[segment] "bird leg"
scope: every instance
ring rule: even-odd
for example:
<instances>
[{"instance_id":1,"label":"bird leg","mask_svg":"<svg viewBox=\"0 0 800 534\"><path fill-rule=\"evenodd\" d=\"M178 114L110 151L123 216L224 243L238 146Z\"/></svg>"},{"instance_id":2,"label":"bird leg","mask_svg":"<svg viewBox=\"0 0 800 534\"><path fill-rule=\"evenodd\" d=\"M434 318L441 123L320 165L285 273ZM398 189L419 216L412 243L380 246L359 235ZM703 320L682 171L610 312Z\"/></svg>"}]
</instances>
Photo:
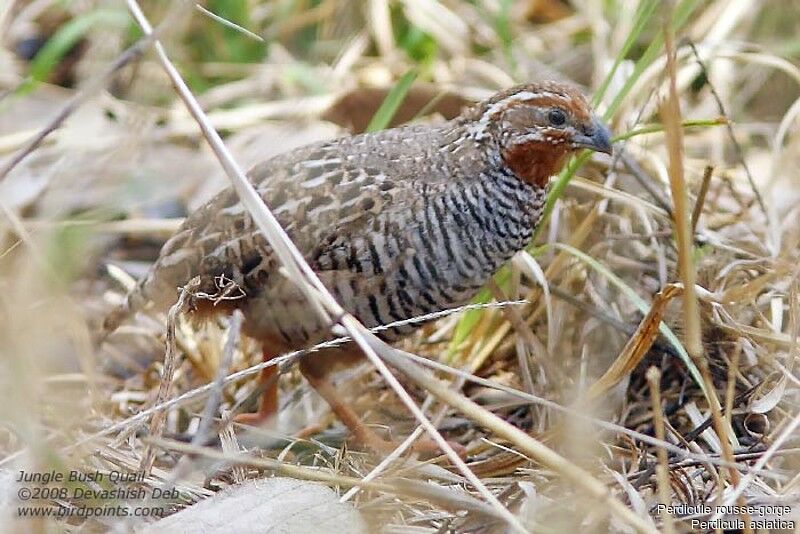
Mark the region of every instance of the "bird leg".
<instances>
[{"instance_id":1,"label":"bird leg","mask_svg":"<svg viewBox=\"0 0 800 534\"><path fill-rule=\"evenodd\" d=\"M377 452L388 453L395 449L399 444L384 439L375 434L360 418L347 403L342 400L341 392L336 389L327 376L330 367L329 362L325 361L325 355L308 355L301 359L299 366L301 372L309 383L329 405L332 411L352 433L357 442ZM420 439L413 445L413 450L426 456L435 456L442 453L437 443L429 439ZM461 458L466 458L466 448L458 443L448 442Z\"/></svg>"},{"instance_id":2,"label":"bird leg","mask_svg":"<svg viewBox=\"0 0 800 534\"><path fill-rule=\"evenodd\" d=\"M236 415L234 421L238 423L253 426L261 426L278 412L278 368L275 364L261 370L258 380L258 387L263 390L260 397L258 410L254 413L245 413ZM262 350L262 358L263 362L267 362L278 355L265 345Z\"/></svg>"},{"instance_id":3,"label":"bird leg","mask_svg":"<svg viewBox=\"0 0 800 534\"><path fill-rule=\"evenodd\" d=\"M324 359L324 354L302 357L299 365L300 371L309 383L328 404L334 413L353 434L356 441L376 451L383 451L390 447L389 443L376 435L342 399L340 394L328 378L328 366Z\"/></svg>"}]
</instances>

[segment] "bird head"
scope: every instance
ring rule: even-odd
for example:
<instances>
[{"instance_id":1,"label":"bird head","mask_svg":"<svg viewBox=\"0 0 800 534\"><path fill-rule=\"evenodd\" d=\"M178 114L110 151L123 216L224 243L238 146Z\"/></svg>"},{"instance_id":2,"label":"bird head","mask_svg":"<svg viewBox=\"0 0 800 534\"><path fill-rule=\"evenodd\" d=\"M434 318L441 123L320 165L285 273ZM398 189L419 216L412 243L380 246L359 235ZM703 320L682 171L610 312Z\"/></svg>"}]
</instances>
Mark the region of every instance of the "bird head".
<instances>
[{"instance_id":1,"label":"bird head","mask_svg":"<svg viewBox=\"0 0 800 534\"><path fill-rule=\"evenodd\" d=\"M571 85L553 82L520 85L499 93L480 104L473 110L472 133L477 140L491 139L493 145L506 165L521 179L533 185L544 187L551 176L558 173L569 155L580 149L588 149L608 154L612 153L611 135L608 128L592 111L590 105L583 94Z\"/></svg>"}]
</instances>

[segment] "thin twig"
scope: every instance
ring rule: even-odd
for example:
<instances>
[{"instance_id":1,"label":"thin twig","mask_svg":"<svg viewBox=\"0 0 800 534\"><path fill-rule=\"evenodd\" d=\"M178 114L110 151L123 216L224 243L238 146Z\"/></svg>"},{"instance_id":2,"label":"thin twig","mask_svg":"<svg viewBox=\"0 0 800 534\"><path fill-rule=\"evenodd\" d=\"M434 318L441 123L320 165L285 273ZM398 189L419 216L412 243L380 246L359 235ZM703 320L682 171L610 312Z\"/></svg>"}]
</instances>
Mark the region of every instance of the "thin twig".
<instances>
[{"instance_id":1,"label":"thin twig","mask_svg":"<svg viewBox=\"0 0 800 534\"><path fill-rule=\"evenodd\" d=\"M161 405L169 398L172 382L177 360L177 350L175 340L175 334L178 317L183 310L192 293L200 284L200 278L195 276L185 287L181 289L178 301L170 308L167 319L166 344L166 349L162 374L156 398L154 402L155 407ZM166 409L156 410L150 424L149 435L157 439L162 435L166 413ZM140 471L149 476L152 468L155 455L155 448L148 446L140 464Z\"/></svg>"},{"instance_id":2,"label":"thin twig","mask_svg":"<svg viewBox=\"0 0 800 534\"><path fill-rule=\"evenodd\" d=\"M235 349L239 339L243 316L240 310L235 310L229 323L228 336L224 346L222 358L218 366L213 385L212 393L207 400L203 410L199 426L195 435L192 440L192 444L200 446L205 444L208 431L211 427L214 416L218 409L221 401L225 378L228 373Z\"/></svg>"},{"instance_id":3,"label":"thin twig","mask_svg":"<svg viewBox=\"0 0 800 534\"><path fill-rule=\"evenodd\" d=\"M728 431L731 427L726 424L727 418L723 418L719 402L709 402L711 408L713 425L721 446L722 457L727 461L733 463L734 461L732 446L730 440L729 435L734 435L732 431ZM704 357L698 360L698 365L701 373L706 384L713 386L713 382L707 359ZM730 479L734 485L739 484L741 478L738 470L732 468L728 468ZM741 512L742 517L745 522L745 532L751 532L749 514L746 512ZM747 504L743 499L739 499L738 504L743 507ZM723 485L725 480L722 474L720 476L720 485Z\"/></svg>"},{"instance_id":4,"label":"thin twig","mask_svg":"<svg viewBox=\"0 0 800 534\"><path fill-rule=\"evenodd\" d=\"M713 173L713 166L707 165L704 170L700 189L697 195L691 218L691 234L695 235L698 222L702 212L710 185L710 181Z\"/></svg>"},{"instance_id":5,"label":"thin twig","mask_svg":"<svg viewBox=\"0 0 800 534\"><path fill-rule=\"evenodd\" d=\"M199 4L195 4L195 9L215 21L221 24L253 39L260 42L265 42L262 37L247 29L210 11L201 5Z\"/></svg>"},{"instance_id":6,"label":"thin twig","mask_svg":"<svg viewBox=\"0 0 800 534\"><path fill-rule=\"evenodd\" d=\"M669 218L673 218L672 209L668 201L664 199L660 191L653 186L655 180L644 171L638 162L623 149L620 153L620 158L631 174L635 177L637 181L650 195L659 207L660 207L668 214Z\"/></svg>"},{"instance_id":7,"label":"thin twig","mask_svg":"<svg viewBox=\"0 0 800 534\"><path fill-rule=\"evenodd\" d=\"M537 337L530 326L526 322L518 310L509 307L503 309L506 318L514 327L516 331L528 345L531 353L535 354L544 355L544 361L539 357L540 363L546 368L550 368L546 361L550 357L546 348ZM504 292L491 277L486 284L496 300L501 301L506 300ZM523 378L527 391L534 391L531 373L527 372ZM521 369L528 369L529 365L525 362L520 362Z\"/></svg>"},{"instance_id":8,"label":"thin twig","mask_svg":"<svg viewBox=\"0 0 800 534\"><path fill-rule=\"evenodd\" d=\"M736 388L736 384L740 357L743 345L741 338L736 344L731 358L729 363L727 379L725 403L725 409L724 413L726 426L730 427L732 424L733 411Z\"/></svg>"},{"instance_id":9,"label":"thin twig","mask_svg":"<svg viewBox=\"0 0 800 534\"><path fill-rule=\"evenodd\" d=\"M674 519L669 510L671 492L668 478L669 464L666 450L658 447L657 452L656 479L659 499L663 507L664 531L668 534L674 533ZM660 389L661 372L655 367L650 367L645 375L650 389L653 417L653 421L656 437L661 440L665 440L665 432Z\"/></svg>"},{"instance_id":10,"label":"thin twig","mask_svg":"<svg viewBox=\"0 0 800 534\"><path fill-rule=\"evenodd\" d=\"M214 415L219 407L225 378L228 372L234 350L239 338L239 332L242 320L242 313L237 309L233 315L230 322L227 340L224 347L222 359L220 363L214 380L211 384L213 388L203 410L198 428L191 442L192 446L200 447L205 445L207 438L207 434L211 426ZM175 466L160 487L163 492L167 492L173 488L178 480L182 479L190 470L194 456L186 455L180 458ZM141 504L145 507L151 506L155 500L152 494ZM168 322L167 339L174 344L174 323L172 327L172 336L170 340L170 326ZM149 454L153 449L149 444L145 454ZM153 440L157 441L161 436L153 436Z\"/></svg>"},{"instance_id":11,"label":"thin twig","mask_svg":"<svg viewBox=\"0 0 800 534\"><path fill-rule=\"evenodd\" d=\"M683 132L681 126L681 110L677 86L677 62L672 21L674 1L667 1L662 4L663 10L662 14L664 41L667 63L668 85L668 95L661 111L669 159L669 175L673 206L673 218L676 234L680 275L685 289L683 293L683 322L685 331L684 342L687 351L692 358L698 358L703 353L702 333L697 296L695 289L696 274L693 259L692 248L693 242L690 232L690 215L687 209L687 199L683 157L684 153L683 140Z\"/></svg>"},{"instance_id":12,"label":"thin twig","mask_svg":"<svg viewBox=\"0 0 800 534\"><path fill-rule=\"evenodd\" d=\"M744 157L744 151L737 139L730 120L726 120L725 124L738 159L744 170L751 188L755 196L761 210L766 220L769 220L769 215L762 196L757 186L754 178ZM712 82L708 71L697 50L693 41L689 40L688 43L691 49L703 76L717 105L720 115L727 119L727 113L724 105Z\"/></svg>"}]
</instances>

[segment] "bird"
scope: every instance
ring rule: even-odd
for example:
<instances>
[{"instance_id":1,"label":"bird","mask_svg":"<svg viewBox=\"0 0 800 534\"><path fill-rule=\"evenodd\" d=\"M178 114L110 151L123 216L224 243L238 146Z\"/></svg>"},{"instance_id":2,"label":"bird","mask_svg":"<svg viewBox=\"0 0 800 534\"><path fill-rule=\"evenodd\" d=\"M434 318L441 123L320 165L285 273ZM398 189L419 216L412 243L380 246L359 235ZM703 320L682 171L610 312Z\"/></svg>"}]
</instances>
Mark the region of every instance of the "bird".
<instances>
[{"instance_id":1,"label":"bird","mask_svg":"<svg viewBox=\"0 0 800 534\"><path fill-rule=\"evenodd\" d=\"M342 306L370 329L457 307L468 303L498 268L529 243L542 216L550 179L559 172L571 155L583 148L612 155L611 133L580 90L569 83L547 81L513 86L467 108L452 120L426 124L414 124L311 144L270 158L252 167L246 176L322 282ZM230 186L193 212L163 246L156 261L117 310L106 317L105 333L113 332L125 318L145 310L165 310L175 301L176 289L197 280L191 314L200 320L241 309L243 333L261 343L263 361L332 338L331 327L309 304L301 290L281 272L278 258ZM393 444L370 429L336 389L330 378L331 372L360 361L363 356L352 342L301 358L299 371L350 431L355 441L374 450L386 450ZM258 380L265 386L256 413L239 414L238 423L261 425L278 411L277 367L264 367ZM421 325L404 323L382 330L379 337L391 343L411 334Z\"/></svg>"}]
</instances>

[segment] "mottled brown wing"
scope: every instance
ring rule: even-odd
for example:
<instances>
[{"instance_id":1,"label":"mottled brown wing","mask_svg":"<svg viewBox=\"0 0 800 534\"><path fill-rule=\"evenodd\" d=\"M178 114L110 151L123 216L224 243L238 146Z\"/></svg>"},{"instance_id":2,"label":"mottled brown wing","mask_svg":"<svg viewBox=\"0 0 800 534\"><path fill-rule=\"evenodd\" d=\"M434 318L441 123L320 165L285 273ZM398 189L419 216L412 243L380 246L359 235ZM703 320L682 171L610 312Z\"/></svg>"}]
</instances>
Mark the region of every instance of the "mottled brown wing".
<instances>
[{"instance_id":1,"label":"mottled brown wing","mask_svg":"<svg viewBox=\"0 0 800 534\"><path fill-rule=\"evenodd\" d=\"M407 217L416 198L413 176L404 176L400 165L390 170L384 162L391 162L391 158L378 158L372 166L363 164L365 158L351 156L352 137L300 149L271 159L253 168L248 176L277 219L316 271L343 271L338 275L326 274L323 278L351 276L353 255L370 254L358 247L357 238L386 224L408 224ZM286 282L278 272L278 265L271 249L232 190L228 188L190 215L176 234L165 245L151 272L141 285L137 299L151 302L161 310L175 300L176 290L197 275L201 278L200 293L225 297L223 304L238 306L234 298L242 292L250 299L262 292L276 292L275 303L291 299L295 292L281 289ZM366 283L370 273L356 273ZM238 287L234 292L231 283Z\"/></svg>"}]
</instances>

